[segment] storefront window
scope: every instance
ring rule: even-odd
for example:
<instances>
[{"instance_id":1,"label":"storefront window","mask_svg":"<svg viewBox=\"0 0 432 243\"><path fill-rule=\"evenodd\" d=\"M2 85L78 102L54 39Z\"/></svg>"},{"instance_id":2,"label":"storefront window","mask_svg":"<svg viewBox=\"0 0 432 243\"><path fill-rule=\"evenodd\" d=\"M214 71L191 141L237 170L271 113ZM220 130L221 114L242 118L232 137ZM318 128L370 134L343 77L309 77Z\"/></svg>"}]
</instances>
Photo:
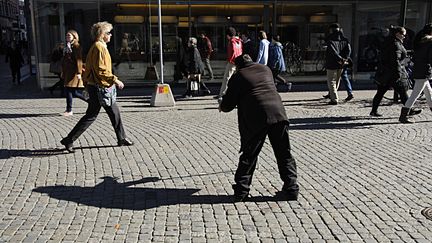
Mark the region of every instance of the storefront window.
<instances>
[{"instance_id":1,"label":"storefront window","mask_svg":"<svg viewBox=\"0 0 432 243\"><path fill-rule=\"evenodd\" d=\"M400 2L380 2L369 3L358 3L358 16L357 23L359 31L358 42L358 71L375 71L377 67L379 51L384 40L388 33L389 26L396 25L400 22ZM418 2L411 1L408 5L406 16L406 21L407 37L404 44L408 50L412 49L412 43L415 33L419 31L423 26L426 18L426 3L418 1Z\"/></svg>"},{"instance_id":2,"label":"storefront window","mask_svg":"<svg viewBox=\"0 0 432 243\"><path fill-rule=\"evenodd\" d=\"M205 32L212 42L214 51L212 57L216 78L223 75L227 47L226 31L229 26L235 27L239 33L248 33L252 40L257 43L257 33L262 30L274 35L279 35L282 43L295 45L301 52L294 52L297 56L301 53L300 71L322 71L322 57L325 50L323 42L328 30L328 25L334 22L340 23L347 38L351 41L353 48L353 58L357 63L358 71L372 71L376 68L379 46L386 34L388 25L398 23L400 11L400 1L348 1L335 5L324 5L322 0L305 4L297 4L286 1L265 1L248 3L241 1L231 4L208 1L204 4L197 1L181 0L162 4L162 25L164 73L168 80L172 79L178 45L176 41L179 36L185 44L189 37L198 37L201 32ZM158 6L152 1L132 1L135 3L116 2L105 0L81 0L77 1L67 0L34 0L33 13L35 24L34 32L37 49L39 84L44 88L57 79L48 70L51 50L59 43L63 42L67 29L76 29L80 35L81 43L85 55L91 45L90 28L97 21L108 21L114 25L112 42L108 45L114 64L114 72L127 82L145 83L150 81L145 79L147 67L159 64L159 49ZM409 1L406 17L406 25L410 35L422 28L427 17L428 4L425 0ZM411 44L407 40L407 48Z\"/></svg>"}]
</instances>

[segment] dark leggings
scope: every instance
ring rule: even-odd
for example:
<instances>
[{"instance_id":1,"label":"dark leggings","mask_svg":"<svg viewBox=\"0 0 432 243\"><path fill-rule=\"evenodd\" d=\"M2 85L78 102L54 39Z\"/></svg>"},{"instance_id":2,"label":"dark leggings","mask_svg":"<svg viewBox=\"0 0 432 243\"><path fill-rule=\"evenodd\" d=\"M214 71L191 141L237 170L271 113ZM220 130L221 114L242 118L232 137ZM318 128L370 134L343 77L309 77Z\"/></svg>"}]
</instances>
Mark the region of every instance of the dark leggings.
<instances>
[{"instance_id":1,"label":"dark leggings","mask_svg":"<svg viewBox=\"0 0 432 243\"><path fill-rule=\"evenodd\" d=\"M408 96L406 88L399 81L398 83L394 83L385 85L378 85L377 89L377 93L375 95L373 99L372 110L372 112L377 112L378 108L379 105L386 92L388 91L390 87L393 87L394 91L399 95L403 105L404 104L405 104L408 99Z\"/></svg>"}]
</instances>

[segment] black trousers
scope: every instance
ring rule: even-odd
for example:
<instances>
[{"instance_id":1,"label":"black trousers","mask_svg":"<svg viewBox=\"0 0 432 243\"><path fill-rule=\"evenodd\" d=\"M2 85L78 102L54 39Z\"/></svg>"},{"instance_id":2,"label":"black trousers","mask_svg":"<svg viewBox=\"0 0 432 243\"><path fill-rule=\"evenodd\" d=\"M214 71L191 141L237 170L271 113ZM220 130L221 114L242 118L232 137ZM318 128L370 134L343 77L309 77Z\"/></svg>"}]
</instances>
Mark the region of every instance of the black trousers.
<instances>
[{"instance_id":1,"label":"black trousers","mask_svg":"<svg viewBox=\"0 0 432 243\"><path fill-rule=\"evenodd\" d=\"M68 135L66 138L66 141L71 143L75 141L96 119L99 113L102 106L100 104L97 95L97 90L95 86L91 86L87 86L87 90L89 94L88 107L85 114L79 121ZM104 107L104 108L110 119L112 125L115 131L118 142L119 141L126 138L120 114L120 111L116 103L109 107Z\"/></svg>"},{"instance_id":2,"label":"black trousers","mask_svg":"<svg viewBox=\"0 0 432 243\"><path fill-rule=\"evenodd\" d=\"M389 89L391 87L393 87L394 91L399 95L403 105L404 104L405 104L408 99L407 89L406 88L401 82L396 82L398 83L394 83L385 85L378 85L377 88L377 92L374 97L373 99L372 108L372 112L377 112L380 103L385 94Z\"/></svg>"},{"instance_id":3,"label":"black trousers","mask_svg":"<svg viewBox=\"0 0 432 243\"><path fill-rule=\"evenodd\" d=\"M282 190L289 192L298 192L299 188L297 181L297 172L295 159L292 157L291 152L288 129L289 125L288 122L280 122L269 127L265 132L251 140L247 145L243 147L243 153L241 154L239 164L235 176L235 181L236 183L233 187L235 195L243 196L249 193L253 175L257 163L258 155L260 152L268 134L268 136L276 158L280 177L284 183Z\"/></svg>"},{"instance_id":4,"label":"black trousers","mask_svg":"<svg viewBox=\"0 0 432 243\"><path fill-rule=\"evenodd\" d=\"M12 79L12 80L14 84L17 80L18 83L21 83L21 74L20 67L11 67Z\"/></svg>"}]
</instances>

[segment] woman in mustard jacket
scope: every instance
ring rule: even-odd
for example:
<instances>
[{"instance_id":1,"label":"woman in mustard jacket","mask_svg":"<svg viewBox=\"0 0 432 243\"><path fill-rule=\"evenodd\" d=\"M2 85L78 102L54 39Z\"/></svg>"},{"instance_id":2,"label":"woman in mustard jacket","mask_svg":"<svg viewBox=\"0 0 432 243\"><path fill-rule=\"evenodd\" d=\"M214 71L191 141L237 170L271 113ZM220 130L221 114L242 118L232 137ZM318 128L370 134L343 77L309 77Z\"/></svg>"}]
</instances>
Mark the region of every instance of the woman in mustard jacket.
<instances>
[{"instance_id":1,"label":"woman in mustard jacket","mask_svg":"<svg viewBox=\"0 0 432 243\"><path fill-rule=\"evenodd\" d=\"M123 89L124 85L112 72L112 64L111 57L107 48L107 43L110 42L112 26L109 22L98 22L92 26L91 32L94 43L91 47L87 55L86 62L86 68L84 73L83 80L89 94L88 107L85 115L79 121L68 135L61 140L61 144L65 146L66 150L71 153L74 153L73 143L96 119L102 106L107 113L109 117L116 134L118 146L130 146L134 143L127 139L125 133L122 122L119 108L115 102L115 88ZM114 95L106 102L100 91L104 90Z\"/></svg>"},{"instance_id":2,"label":"woman in mustard jacket","mask_svg":"<svg viewBox=\"0 0 432 243\"><path fill-rule=\"evenodd\" d=\"M73 115L72 108L73 97L79 98L84 101L88 101L83 97L82 91L84 88L82 77L83 64L82 59L82 49L79 43L79 37L78 33L74 30L69 30L66 35L66 42L65 46L63 50L62 69L62 78L64 81L65 92L66 98L66 110L63 115L65 116L69 116Z\"/></svg>"}]
</instances>

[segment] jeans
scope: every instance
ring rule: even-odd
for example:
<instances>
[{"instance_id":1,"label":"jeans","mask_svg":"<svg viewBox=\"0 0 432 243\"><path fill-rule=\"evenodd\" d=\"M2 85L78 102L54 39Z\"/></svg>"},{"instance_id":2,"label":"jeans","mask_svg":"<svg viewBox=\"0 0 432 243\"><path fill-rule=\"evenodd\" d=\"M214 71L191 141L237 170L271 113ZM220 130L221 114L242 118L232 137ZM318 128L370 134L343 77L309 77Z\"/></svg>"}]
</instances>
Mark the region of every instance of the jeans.
<instances>
[{"instance_id":1,"label":"jeans","mask_svg":"<svg viewBox=\"0 0 432 243\"><path fill-rule=\"evenodd\" d=\"M341 75L341 82L345 87L348 96L352 95L352 87L351 82L349 78L349 73L347 68L344 68Z\"/></svg>"},{"instance_id":2,"label":"jeans","mask_svg":"<svg viewBox=\"0 0 432 243\"><path fill-rule=\"evenodd\" d=\"M89 94L88 107L85 114L79 121L65 139L66 143L73 143L96 119L102 106L100 105L97 94L97 88L94 86L88 85L87 88ZM122 122L119 108L115 102L112 106L107 107L103 107L108 115L116 134L117 140L120 141L126 138L125 133Z\"/></svg>"},{"instance_id":3,"label":"jeans","mask_svg":"<svg viewBox=\"0 0 432 243\"><path fill-rule=\"evenodd\" d=\"M77 88L65 87L66 101L67 106L66 107L66 112L71 112L72 110L73 97L75 97L87 102L82 93L82 89Z\"/></svg>"},{"instance_id":4,"label":"jeans","mask_svg":"<svg viewBox=\"0 0 432 243\"><path fill-rule=\"evenodd\" d=\"M253 174L257 164L258 156L268 134L268 136L276 158L280 177L284 183L282 190L289 192L298 192L299 188L297 181L297 176L296 163L291 153L291 152L288 130L289 122L282 122L268 126L268 130L247 142L249 143L244 148L240 158L238 167L235 176L235 181L236 183L233 187L235 195L243 196L249 194Z\"/></svg>"}]
</instances>

